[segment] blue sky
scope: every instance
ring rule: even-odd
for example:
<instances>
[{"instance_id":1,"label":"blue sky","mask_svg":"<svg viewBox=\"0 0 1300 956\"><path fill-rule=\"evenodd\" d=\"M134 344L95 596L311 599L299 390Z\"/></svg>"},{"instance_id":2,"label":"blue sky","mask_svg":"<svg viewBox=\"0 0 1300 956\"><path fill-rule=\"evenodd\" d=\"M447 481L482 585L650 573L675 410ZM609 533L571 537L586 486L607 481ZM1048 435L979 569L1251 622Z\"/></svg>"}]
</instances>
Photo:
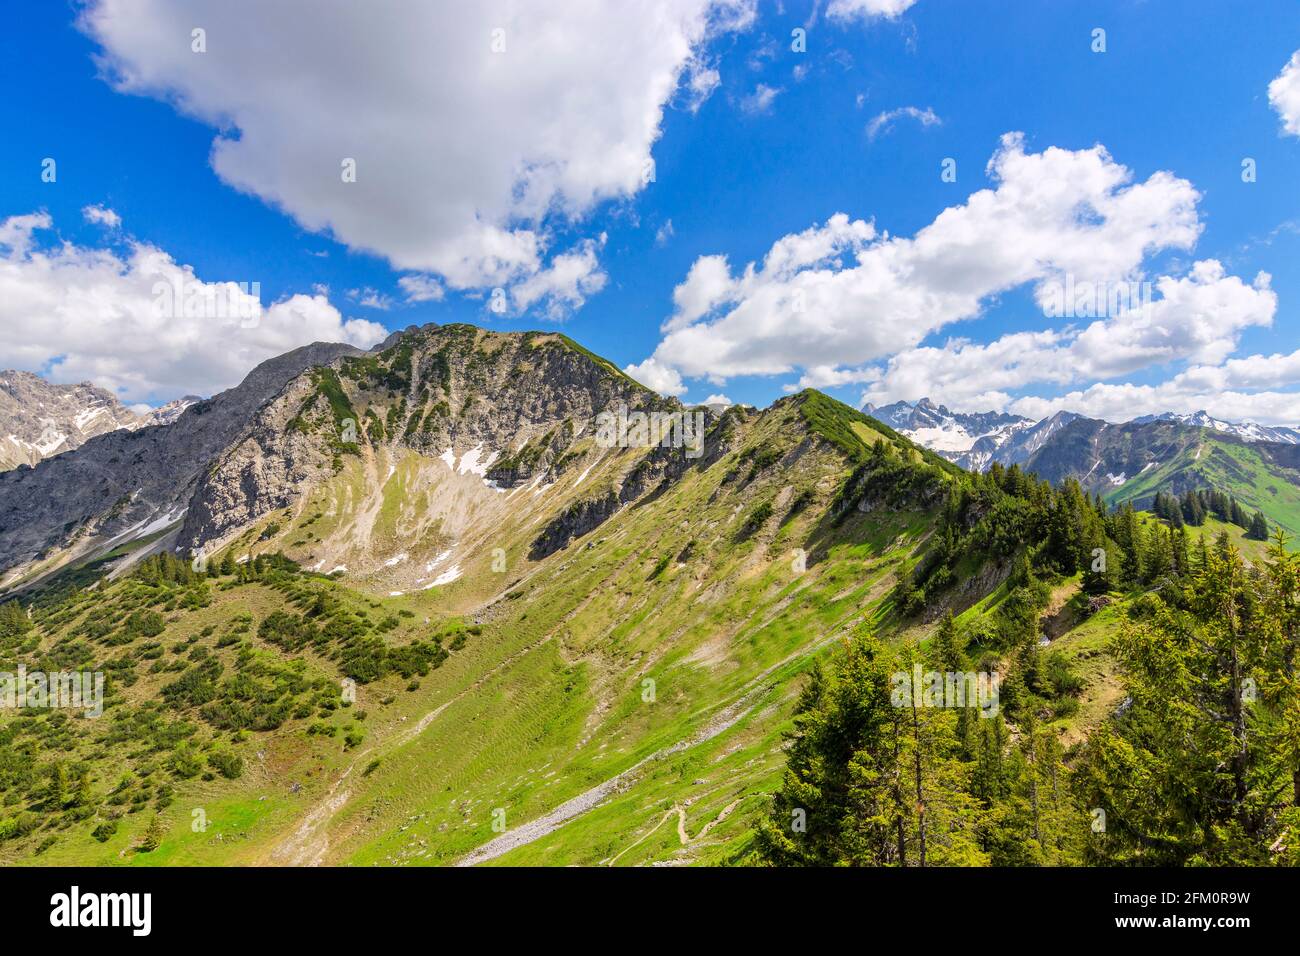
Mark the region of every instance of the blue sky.
<instances>
[{"instance_id":1,"label":"blue sky","mask_svg":"<svg viewBox=\"0 0 1300 956\"><path fill-rule=\"evenodd\" d=\"M1293 0L1235 5L1206 1L1043 2L860 0L858 12L821 3L680 0L679 32L657 47L630 9L569 20L578 4L515 20L505 7L469 28L452 4L375 5L375 19L437 18L432 33L460 46L507 22L504 75L437 74L439 58L460 52L400 45L400 36L376 25L354 63L332 45L358 41L340 6L303 21L199 2L179 16L147 0L12 6L0 45L7 94L0 105L0 220L45 213L10 240L5 278L27 312L5 316L0 362L67 378L91 377L138 403L231 384L258 359L321 329L348 332L355 340L414 323L468 321L506 330L555 327L687 401L719 394L762 406L800 384L815 384L849 402L933 396L970 411L997 406L1037 416L1064 402L1111 419L1203 403L1224 417L1300 420L1293 375L1300 282L1300 137L1285 131L1287 101L1268 93L1300 46L1300 12ZM1141 200L1153 240L1129 259L1073 253L1068 262L1009 262L963 287L979 306L956 304L923 325L894 308L914 295L922 311L952 293L945 277L916 280L914 271L984 269L945 252L938 268L884 248L884 234L909 240L977 191L999 187L985 170L992 157L1086 152L1099 144L1132 178L1100 193L1109 198L1164 171L1186 186ZM87 276L87 288L111 287L142 245L206 282L258 282L264 307L301 295L299 311L248 335L113 322L140 304L139 287L68 298L69 276ZM1048 318L1036 296L1067 272L1102 280L1183 280L1208 261L1196 284L1215 306L1168 297L1165 310L1079 335L1092 321ZM751 287L738 282L681 325L698 336L676 338L662 326L681 311L673 296L701 257L726 256L732 281L785 237L824 229L837 212L875 231L848 230L835 254ZM1055 237L1020 206L981 222L991 259L1000 253L1000 217L1029 216L1006 244L1042 243L1016 255L1050 260ZM339 139L357 155L364 203L315 184ZM886 292L843 273L871 249L900 270ZM474 176L497 161L542 170L533 186ZM1121 215L1081 211L1099 246L1125 233ZM780 319L792 291L806 285L812 295L813 325ZM528 54L543 26L562 31L591 61L560 46ZM525 235L537 245L498 260L475 250ZM409 302L401 277L418 276L442 298ZM258 71L296 42L292 73ZM247 65L222 69L232 47L256 45ZM653 182L634 181L645 148L654 157ZM113 210L121 225L87 221L90 206ZM1067 189L1079 178L1068 164L1024 176L1060 174ZM189 26L203 23L208 49L194 53ZM31 261L65 243L77 249L56 262ZM490 310L492 288L506 289L505 313ZM41 181L44 158L57 160L57 181ZM791 50L793 29L806 29L806 53ZM998 349L962 354L955 338ZM944 159L956 160L956 182L941 180ZM1241 181L1245 157L1256 161L1256 181ZM1092 51L1094 28L1105 29L1105 53ZM367 64L396 74L372 84ZM233 144L215 165L214 139ZM1114 340L1129 359L1103 356Z\"/></svg>"}]
</instances>

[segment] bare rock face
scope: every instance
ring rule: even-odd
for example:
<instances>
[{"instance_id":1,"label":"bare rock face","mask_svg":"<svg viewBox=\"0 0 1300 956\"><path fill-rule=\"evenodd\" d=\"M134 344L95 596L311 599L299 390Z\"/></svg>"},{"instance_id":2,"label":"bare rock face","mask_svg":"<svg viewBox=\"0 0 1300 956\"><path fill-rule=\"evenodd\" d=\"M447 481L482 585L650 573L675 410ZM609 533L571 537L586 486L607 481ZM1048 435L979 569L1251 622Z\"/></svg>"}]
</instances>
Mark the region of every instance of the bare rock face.
<instances>
[{"instance_id":1,"label":"bare rock face","mask_svg":"<svg viewBox=\"0 0 1300 956\"><path fill-rule=\"evenodd\" d=\"M247 432L258 410L306 368L328 363L344 355L363 355L363 351L344 344L315 343L267 361L254 368L239 386L185 407L171 422L132 429L120 428L91 438L69 452L0 475L0 570L28 562L56 549L148 534L181 520L199 479L221 452Z\"/></svg>"},{"instance_id":2,"label":"bare rock face","mask_svg":"<svg viewBox=\"0 0 1300 956\"><path fill-rule=\"evenodd\" d=\"M201 476L178 541L181 550L209 547L260 516L293 503L310 482L335 473L349 455L372 461L378 449L408 449L431 457L456 456L495 486L507 487L564 467L564 452L579 434L591 434L597 414L622 404L646 409L678 407L635 382L612 365L560 335L544 333L498 333L467 325L429 325L394 334L370 354L342 357L325 367L307 369L255 414L247 431Z\"/></svg>"},{"instance_id":3,"label":"bare rock face","mask_svg":"<svg viewBox=\"0 0 1300 956\"><path fill-rule=\"evenodd\" d=\"M118 429L140 425L141 418L125 407L111 392L87 382L67 385L52 384L32 372L0 371L0 471L23 466L33 466L42 460L77 448L93 437Z\"/></svg>"},{"instance_id":4,"label":"bare rock face","mask_svg":"<svg viewBox=\"0 0 1300 956\"><path fill-rule=\"evenodd\" d=\"M370 353L342 345L315 344L261 364L236 389L168 411L169 423L112 431L56 458L0 476L0 570L25 567L45 555L100 554L122 543L169 531L165 545L181 552L214 552L263 516L302 502L309 491L358 461L370 495L381 493L384 472L409 453L446 462L457 481L500 492L528 483L544 488L582 461L588 471L601 459L600 415L617 411L681 412L681 404L644 388L607 361L557 333L500 333L467 325L425 326L396 333ZM537 556L552 553L633 502L653 494L692 467L710 465L727 447L728 424L739 412L697 411L708 419L708 453L702 458L680 447L610 448L603 487L583 486L570 511L543 529L533 548Z\"/></svg>"}]
</instances>

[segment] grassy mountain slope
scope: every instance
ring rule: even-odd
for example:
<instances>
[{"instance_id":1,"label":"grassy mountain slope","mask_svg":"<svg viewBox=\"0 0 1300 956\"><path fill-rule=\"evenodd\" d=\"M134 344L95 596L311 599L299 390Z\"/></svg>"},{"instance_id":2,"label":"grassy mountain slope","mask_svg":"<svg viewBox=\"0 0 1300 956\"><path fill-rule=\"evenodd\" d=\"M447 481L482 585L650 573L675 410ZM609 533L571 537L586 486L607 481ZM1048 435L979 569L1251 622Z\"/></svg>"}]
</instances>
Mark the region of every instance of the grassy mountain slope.
<instances>
[{"instance_id":1,"label":"grassy mountain slope","mask_svg":"<svg viewBox=\"0 0 1300 956\"><path fill-rule=\"evenodd\" d=\"M923 618L903 619L893 605L894 585L935 547L933 531L959 469L858 412L815 392L799 393L761 412L736 408L710 420L705 454L599 446L588 421L570 412L590 395L636 397L640 389L559 338L505 337L464 327L423 333L332 377L314 372L264 408L248 439L212 467L209 488L240 488L253 519L207 540L208 576L169 582L138 563L114 580L93 580L104 565L82 569L25 598L32 615L0 619L0 665L104 669L110 680L109 708L99 720L34 709L0 717L0 861L119 864L635 864L738 862L782 772L781 744L804 672L837 643L868 630L892 640L922 640L945 607L966 617L995 613L1008 598L1005 566L970 553ZM1075 620L1055 606L1052 639L1090 668L1083 706L1058 721L1062 734L1081 733L1112 706L1101 615ZM511 370L535 360L542 347L580 390L533 392L525 430L503 402ZM344 444L332 424L379 421ZM427 440L413 439L436 408L441 417ZM271 472L293 478L266 491L255 483ZM877 441L892 450L885 467L872 454ZM496 399L478 400L506 371ZM1062 608L1071 598L1069 581L1058 584Z\"/></svg>"},{"instance_id":2,"label":"grassy mountain slope","mask_svg":"<svg viewBox=\"0 0 1300 956\"><path fill-rule=\"evenodd\" d=\"M789 712L794 679L828 643L884 618L893 571L923 538L931 520L925 509L856 513L837 527L826 516L848 470L847 456L808 427L807 397L800 395L764 413L734 416L734 450L612 517L589 536L538 563L525 558L531 539L578 479L594 495L607 479L600 465L578 469L551 486L482 494L511 504L492 514L480 541L461 533L461 576L441 586L404 592L364 577L346 584L323 573L289 573L278 589L221 575L207 584L210 604L186 608L188 587L162 599L163 633L127 640L129 614L152 608L153 593L132 577L85 593L58 611L36 610L31 657L77 648L86 661L126 659L146 675L116 691L121 701L108 712L152 711L166 684L217 658L229 676L250 653L277 665L299 658L315 689L302 691L280 727L236 733L205 718L202 704L161 707L169 719L193 725L194 751L240 754L246 770L233 781L205 766L195 777L176 777L170 737L141 739L138 758L109 769L115 749L101 738L106 722L80 719L68 762L88 766L97 809L83 821L40 807L39 783L27 791L42 826L1 846L12 859L26 859L52 834L57 840L36 859L49 863L267 862L450 863L495 838L492 810L503 809L508 829L541 816L595 786L627 774L591 814L491 859L506 862L644 862L650 859L720 860L741 844L779 765L779 731ZM359 686L355 705L330 709L346 645L279 647L267 622L277 610L298 613L322 594L387 629L366 632L397 648L467 626L477 631L435 668L413 681L397 672ZM304 561L337 533L324 501L362 497L364 454L314 491L300 507L270 513L230 544L232 557L284 551ZM415 475L431 464L408 450L376 492L363 494L375 512L374 555L408 547L396 530ZM675 818L638 843L646 828L677 807L689 836L729 809L704 840L682 845ZM159 852L132 853L156 811L167 835ZM87 835L121 809L131 809L103 844ZM189 828L197 808L211 821L206 832ZM497 547L505 551L507 571L491 570ZM173 801L158 810L159 787L174 789ZM103 637L89 620L120 621ZM453 613L482 606L469 624ZM308 731L320 723L336 728L332 736Z\"/></svg>"},{"instance_id":3,"label":"grassy mountain slope","mask_svg":"<svg viewBox=\"0 0 1300 956\"><path fill-rule=\"evenodd\" d=\"M1133 477L1106 495L1106 500L1116 505L1131 500L1136 507L1149 506L1157 491L1170 491L1179 494L1187 490L1213 488L1235 496L1249 511L1261 510L1269 520L1294 536L1300 534L1300 473L1285 460L1270 453L1271 447L1227 439L1207 429L1201 429L1198 440L1181 449L1171 458Z\"/></svg>"}]
</instances>

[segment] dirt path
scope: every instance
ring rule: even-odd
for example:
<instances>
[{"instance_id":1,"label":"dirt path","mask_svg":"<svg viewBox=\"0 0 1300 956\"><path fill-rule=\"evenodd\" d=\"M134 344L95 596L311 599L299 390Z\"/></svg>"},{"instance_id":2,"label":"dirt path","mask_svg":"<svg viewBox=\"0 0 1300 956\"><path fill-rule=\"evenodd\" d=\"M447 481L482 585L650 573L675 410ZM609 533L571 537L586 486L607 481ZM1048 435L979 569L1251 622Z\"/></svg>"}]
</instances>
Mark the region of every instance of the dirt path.
<instances>
[{"instance_id":1,"label":"dirt path","mask_svg":"<svg viewBox=\"0 0 1300 956\"><path fill-rule=\"evenodd\" d=\"M740 803L743 798L738 798L723 808L715 818L707 823L695 837L690 837L685 828L687 820L686 808L676 804L667 811L654 827L608 861L606 865L612 867L618 859L647 839L675 813L678 817L677 833L681 846L687 847L701 840L716 826L724 821Z\"/></svg>"},{"instance_id":2,"label":"dirt path","mask_svg":"<svg viewBox=\"0 0 1300 956\"><path fill-rule=\"evenodd\" d=\"M612 794L624 791L636 782L647 765L712 739L732 727L752 709L752 699L771 686L764 683L769 676L792 661L815 653L861 622L860 608L845 615L828 636L770 666L744 685L740 698L719 712L702 728L690 737L653 753L630 768L565 802L546 814L501 835L486 843L457 861L456 866L472 866L498 857L553 833L569 821L592 810ZM684 834L684 815L679 831Z\"/></svg>"},{"instance_id":3,"label":"dirt path","mask_svg":"<svg viewBox=\"0 0 1300 956\"><path fill-rule=\"evenodd\" d=\"M549 812L486 843L457 861L456 866L471 866L493 859L554 832L570 820L589 811L601 803L611 794L624 791L634 783L646 766L712 739L731 727L750 711L751 706L747 701L763 688L757 688L720 712L706 725L690 737L653 753L630 768L569 800Z\"/></svg>"},{"instance_id":4,"label":"dirt path","mask_svg":"<svg viewBox=\"0 0 1300 956\"><path fill-rule=\"evenodd\" d=\"M1043 633L1051 643L1068 631L1077 623L1075 616L1067 605L1071 598L1080 591L1080 585L1076 582L1071 582L1059 587L1051 594L1048 605L1041 614L1040 625Z\"/></svg>"}]
</instances>

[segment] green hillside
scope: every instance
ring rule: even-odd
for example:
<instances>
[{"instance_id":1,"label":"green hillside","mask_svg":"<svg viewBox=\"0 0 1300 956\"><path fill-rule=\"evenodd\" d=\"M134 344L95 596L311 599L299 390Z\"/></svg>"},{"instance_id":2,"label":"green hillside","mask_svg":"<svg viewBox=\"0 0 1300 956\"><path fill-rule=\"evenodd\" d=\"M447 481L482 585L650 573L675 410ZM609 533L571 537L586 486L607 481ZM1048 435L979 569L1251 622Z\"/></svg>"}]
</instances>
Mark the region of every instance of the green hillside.
<instances>
[{"instance_id":1,"label":"green hillside","mask_svg":"<svg viewBox=\"0 0 1300 956\"><path fill-rule=\"evenodd\" d=\"M1087 859L1087 807L1065 786L1099 727L1110 727L1126 694L1114 640L1160 594L1180 593L1202 560L1196 547L1148 516L1104 510L1070 481L1056 489L1013 468L969 475L856 410L810 390L758 410L735 408L710 418L705 455L688 459L677 449L602 446L582 421L539 424L484 465L481 445L452 447L447 421L467 415L490 437L509 391L484 392L548 359L568 378L624 400L638 388L556 338L505 336L456 327L423 333L333 375L318 374L289 405L291 438L325 436L319 469L296 497L226 534L201 566L142 549L66 571L0 606L0 670L99 670L108 680L102 718L35 706L0 713L0 862L11 864L649 865L816 861L772 828L791 800L787 736L802 729L818 687L835 686L848 702L866 685L842 675L847 661L878 680L913 663L998 676L1005 691L997 718L968 723L934 778L958 799L989 803L931 846L936 862L1058 865ZM1053 784L1051 819L1026 814L1028 789L1047 785ZM981 798L965 789L993 763L1008 769ZM370 423L341 446L330 424L341 417ZM941 741L959 726L953 712L927 725ZM1264 548L1229 531L1258 565ZM1109 571L1090 568L1097 548L1113 557Z\"/></svg>"},{"instance_id":2,"label":"green hillside","mask_svg":"<svg viewBox=\"0 0 1300 956\"><path fill-rule=\"evenodd\" d=\"M1187 490L1213 488L1233 495L1250 511L1261 510L1270 521L1294 536L1300 536L1300 473L1268 460L1256 445L1216 437L1214 432L1203 429L1200 441L1179 451L1175 457L1130 479L1122 485L1106 494L1106 500L1113 505L1132 501L1136 507L1148 507L1157 491L1168 491L1179 494Z\"/></svg>"}]
</instances>

